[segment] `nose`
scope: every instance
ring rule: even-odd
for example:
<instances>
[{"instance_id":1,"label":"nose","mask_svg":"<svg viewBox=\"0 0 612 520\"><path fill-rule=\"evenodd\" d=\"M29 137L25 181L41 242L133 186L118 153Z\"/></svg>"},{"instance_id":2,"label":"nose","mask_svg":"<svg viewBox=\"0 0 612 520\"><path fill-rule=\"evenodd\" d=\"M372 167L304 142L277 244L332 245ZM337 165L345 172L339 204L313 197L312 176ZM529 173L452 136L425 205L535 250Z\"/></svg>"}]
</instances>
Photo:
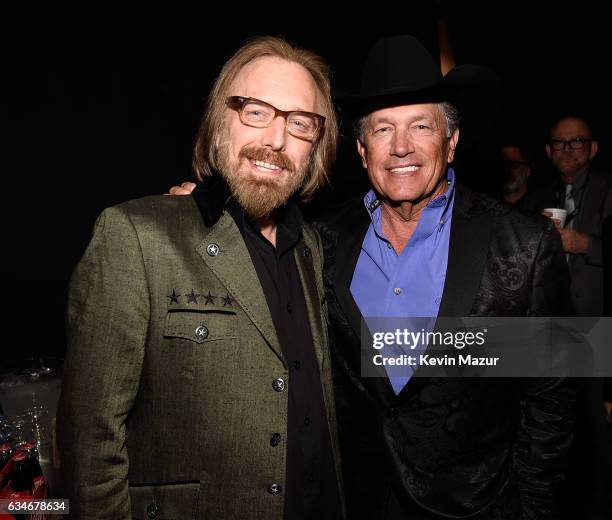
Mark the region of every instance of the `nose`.
<instances>
[{"instance_id":1,"label":"nose","mask_svg":"<svg viewBox=\"0 0 612 520\"><path fill-rule=\"evenodd\" d=\"M402 157L406 156L410 153L414 152L414 147L409 134L407 131L401 131L397 130L399 131L394 132L392 141L391 146L391 155Z\"/></svg>"},{"instance_id":2,"label":"nose","mask_svg":"<svg viewBox=\"0 0 612 520\"><path fill-rule=\"evenodd\" d=\"M280 151L285 148L287 136L286 129L286 120L280 116L272 120L269 126L263 129L262 140L262 145L270 148L275 151Z\"/></svg>"}]
</instances>

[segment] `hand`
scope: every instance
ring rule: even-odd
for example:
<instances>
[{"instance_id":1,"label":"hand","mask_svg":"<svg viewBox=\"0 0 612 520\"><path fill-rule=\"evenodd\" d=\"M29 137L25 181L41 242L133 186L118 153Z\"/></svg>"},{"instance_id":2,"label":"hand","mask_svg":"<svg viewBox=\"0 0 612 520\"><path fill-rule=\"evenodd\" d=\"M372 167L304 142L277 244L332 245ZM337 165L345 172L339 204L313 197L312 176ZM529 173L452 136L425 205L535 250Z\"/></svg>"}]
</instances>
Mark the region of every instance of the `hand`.
<instances>
[{"instance_id":1,"label":"hand","mask_svg":"<svg viewBox=\"0 0 612 520\"><path fill-rule=\"evenodd\" d=\"M171 187L169 191L169 195L190 195L196 186L196 184L192 182L184 182L179 186L175 186Z\"/></svg>"},{"instance_id":2,"label":"hand","mask_svg":"<svg viewBox=\"0 0 612 520\"><path fill-rule=\"evenodd\" d=\"M612 402L604 402L605 413L606 415L606 419L608 423L612 424Z\"/></svg>"},{"instance_id":3,"label":"hand","mask_svg":"<svg viewBox=\"0 0 612 520\"><path fill-rule=\"evenodd\" d=\"M568 253L577 254L582 254L587 252L589 244L589 235L585 233L566 228L560 228L559 230L561 237L564 251Z\"/></svg>"}]
</instances>

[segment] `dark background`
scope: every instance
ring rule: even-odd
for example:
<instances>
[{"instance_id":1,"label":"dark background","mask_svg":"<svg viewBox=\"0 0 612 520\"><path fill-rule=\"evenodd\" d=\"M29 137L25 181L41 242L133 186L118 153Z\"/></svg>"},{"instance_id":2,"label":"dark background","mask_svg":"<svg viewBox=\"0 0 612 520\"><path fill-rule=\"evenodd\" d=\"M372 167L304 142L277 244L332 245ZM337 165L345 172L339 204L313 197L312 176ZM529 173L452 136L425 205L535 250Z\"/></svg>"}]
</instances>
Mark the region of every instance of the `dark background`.
<instances>
[{"instance_id":1,"label":"dark background","mask_svg":"<svg viewBox=\"0 0 612 520\"><path fill-rule=\"evenodd\" d=\"M497 179L493 160L497 141L507 134L517 135L533 145L539 183L550 174L542 151L551 117L568 109L591 116L601 147L599 166L609 169L611 154L609 121L611 116L607 13L597 3L519 2L405 2L400 5L385 3L348 7L345 15L330 16L323 8L278 9L271 4L215 9L215 13L168 6L157 12L29 12L3 18L0 114L2 122L3 242L1 273L2 287L2 358L6 364L31 354L62 355L65 347L64 307L69 274L85 248L96 216L103 208L131 198L165 192L172 185L191 179L191 146L207 93L222 64L247 37L263 34L282 35L325 56L331 64L336 88L349 91L358 85L360 68L368 47L381 36L403 33L413 33L437 56L436 18L441 9L447 22L457 63L482 63L494 69L503 78L506 94L505 105L495 127L483 137L480 144L459 156L457 168L460 177L483 191L492 190ZM355 160L350 130L344 127L343 150L332 174L333 186L315 202L315 208L363 189L366 174Z\"/></svg>"}]
</instances>

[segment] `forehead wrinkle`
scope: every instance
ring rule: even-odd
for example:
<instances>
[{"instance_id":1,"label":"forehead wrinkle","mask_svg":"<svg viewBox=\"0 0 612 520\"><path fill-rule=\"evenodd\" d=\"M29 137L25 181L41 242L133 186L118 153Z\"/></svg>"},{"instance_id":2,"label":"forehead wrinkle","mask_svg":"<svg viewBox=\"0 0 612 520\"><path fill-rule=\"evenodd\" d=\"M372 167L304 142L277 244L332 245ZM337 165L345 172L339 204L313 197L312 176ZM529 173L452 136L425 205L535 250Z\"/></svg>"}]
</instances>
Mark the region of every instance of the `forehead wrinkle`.
<instances>
[{"instance_id":1,"label":"forehead wrinkle","mask_svg":"<svg viewBox=\"0 0 612 520\"><path fill-rule=\"evenodd\" d=\"M438 122L442 119L442 115L438 111L434 113L418 113L405 118L400 115L394 117L388 114L379 115L371 114L367 117L371 124L387 123L394 124L401 119L400 123L405 121L409 124L421 121L434 122Z\"/></svg>"}]
</instances>

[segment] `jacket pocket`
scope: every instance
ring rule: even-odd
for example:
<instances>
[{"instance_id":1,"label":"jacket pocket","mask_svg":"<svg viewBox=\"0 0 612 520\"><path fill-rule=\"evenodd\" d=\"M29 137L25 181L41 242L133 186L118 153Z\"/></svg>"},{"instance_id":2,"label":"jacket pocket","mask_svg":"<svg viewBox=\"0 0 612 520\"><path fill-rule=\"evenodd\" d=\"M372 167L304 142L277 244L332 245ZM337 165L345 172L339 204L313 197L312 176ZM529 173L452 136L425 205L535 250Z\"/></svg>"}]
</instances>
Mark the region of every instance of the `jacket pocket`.
<instances>
[{"instance_id":1,"label":"jacket pocket","mask_svg":"<svg viewBox=\"0 0 612 520\"><path fill-rule=\"evenodd\" d=\"M129 490L131 505L132 517L136 520L189 520L198 518L201 486L199 482L180 483L153 485L130 485Z\"/></svg>"},{"instance_id":2,"label":"jacket pocket","mask_svg":"<svg viewBox=\"0 0 612 520\"><path fill-rule=\"evenodd\" d=\"M180 338L192 341L199 344L225 339L232 339L237 337L237 317L235 311L216 309L205 310L183 309L171 309L167 314L164 332L164 337L169 338Z\"/></svg>"}]
</instances>

